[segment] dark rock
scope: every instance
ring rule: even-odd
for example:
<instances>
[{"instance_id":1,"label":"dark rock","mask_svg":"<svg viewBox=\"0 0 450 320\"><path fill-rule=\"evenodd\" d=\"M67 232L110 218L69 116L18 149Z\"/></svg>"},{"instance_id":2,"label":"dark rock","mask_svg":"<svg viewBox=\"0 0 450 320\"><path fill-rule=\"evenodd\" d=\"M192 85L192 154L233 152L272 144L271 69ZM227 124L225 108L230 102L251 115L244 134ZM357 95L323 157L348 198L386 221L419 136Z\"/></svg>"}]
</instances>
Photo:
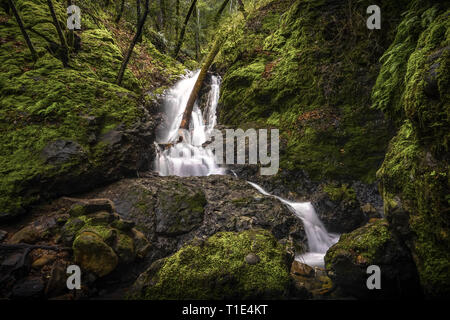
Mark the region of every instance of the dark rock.
<instances>
[{"instance_id":1,"label":"dark rock","mask_svg":"<svg viewBox=\"0 0 450 320\"><path fill-rule=\"evenodd\" d=\"M82 159L87 158L81 146L77 143L73 141L57 140L50 143L43 149L41 154L43 158L46 163L57 164L64 163L74 158Z\"/></svg>"},{"instance_id":2,"label":"dark rock","mask_svg":"<svg viewBox=\"0 0 450 320\"><path fill-rule=\"evenodd\" d=\"M18 281L12 290L12 296L15 298L20 299L29 298L27 299L34 298L38 298L42 296L44 291L45 286L43 280L40 278L35 277L31 278L25 278Z\"/></svg>"},{"instance_id":3,"label":"dark rock","mask_svg":"<svg viewBox=\"0 0 450 320\"><path fill-rule=\"evenodd\" d=\"M321 193L312 202L318 216L328 231L331 232L342 233L349 232L357 228L366 223L368 219L356 201L339 200L335 201L331 200L327 193Z\"/></svg>"},{"instance_id":4,"label":"dark rock","mask_svg":"<svg viewBox=\"0 0 450 320\"><path fill-rule=\"evenodd\" d=\"M68 275L66 272L66 268L64 264L56 261L52 267L51 273L45 291L45 295L48 297L52 297L59 296L67 292L67 283L66 283Z\"/></svg>"},{"instance_id":5,"label":"dark rock","mask_svg":"<svg viewBox=\"0 0 450 320\"><path fill-rule=\"evenodd\" d=\"M12 244L24 243L33 244L40 240L41 236L41 232L35 227L31 225L23 228L16 232L11 238L9 242Z\"/></svg>"},{"instance_id":6,"label":"dark rock","mask_svg":"<svg viewBox=\"0 0 450 320\"><path fill-rule=\"evenodd\" d=\"M2 242L5 238L6 240L6 238L8 234L9 233L3 230L0 230L0 242Z\"/></svg>"},{"instance_id":7,"label":"dark rock","mask_svg":"<svg viewBox=\"0 0 450 320\"><path fill-rule=\"evenodd\" d=\"M204 207L206 204L205 194L201 193L194 193L187 191L183 193L174 191L176 193L160 193L158 204L156 210L156 219L157 223L156 228L156 233L164 235L178 235L187 233L200 226L203 220L204 212Z\"/></svg>"},{"instance_id":8,"label":"dark rock","mask_svg":"<svg viewBox=\"0 0 450 320\"><path fill-rule=\"evenodd\" d=\"M388 228L387 222L383 219L379 219L347 234L342 235L338 243L329 249L325 257L326 268L329 276L338 287L345 293L356 298L378 298L387 299L392 298L421 297L421 291L416 267L408 250ZM365 284L368 278L367 269L371 265L379 266L381 271L381 290L369 290Z\"/></svg>"}]
</instances>

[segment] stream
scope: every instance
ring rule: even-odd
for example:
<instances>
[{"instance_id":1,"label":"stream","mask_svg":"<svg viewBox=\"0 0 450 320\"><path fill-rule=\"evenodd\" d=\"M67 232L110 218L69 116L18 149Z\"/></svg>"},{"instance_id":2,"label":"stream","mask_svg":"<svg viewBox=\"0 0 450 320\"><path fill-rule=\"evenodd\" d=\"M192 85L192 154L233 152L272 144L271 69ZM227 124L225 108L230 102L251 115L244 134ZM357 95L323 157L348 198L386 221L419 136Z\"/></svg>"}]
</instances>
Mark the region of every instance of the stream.
<instances>
[{"instance_id":1,"label":"stream","mask_svg":"<svg viewBox=\"0 0 450 320\"><path fill-rule=\"evenodd\" d=\"M165 115L162 128L158 130L157 139L157 154L154 165L155 170L162 176L178 176L182 177L195 176L222 175L227 174L227 170L217 165L212 151L201 146L210 139L212 131L217 123L216 111L219 99L220 89L220 77L213 76L207 99L207 105L204 116L196 101L193 110L189 133L183 137L183 142L175 143L178 139L178 131L188 99L198 77L200 71L196 71L178 82L173 88L168 91L163 104ZM309 265L323 267L326 251L339 240L340 235L328 232L317 215L314 208L310 202L291 202L280 197L271 195L258 185L252 182L247 182L263 195L275 197L284 204L303 222L308 242L308 252L296 256L296 260ZM167 145L167 149L160 146Z\"/></svg>"}]
</instances>

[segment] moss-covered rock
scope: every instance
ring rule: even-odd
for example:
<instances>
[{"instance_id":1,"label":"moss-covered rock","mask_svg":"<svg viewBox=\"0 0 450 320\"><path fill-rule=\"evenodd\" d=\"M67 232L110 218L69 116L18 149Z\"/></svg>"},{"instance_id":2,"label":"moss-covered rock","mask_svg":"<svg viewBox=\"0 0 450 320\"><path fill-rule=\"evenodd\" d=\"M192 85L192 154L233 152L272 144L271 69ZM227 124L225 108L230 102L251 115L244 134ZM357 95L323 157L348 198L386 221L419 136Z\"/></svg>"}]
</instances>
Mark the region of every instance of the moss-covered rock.
<instances>
[{"instance_id":1,"label":"moss-covered rock","mask_svg":"<svg viewBox=\"0 0 450 320\"><path fill-rule=\"evenodd\" d=\"M328 273L333 282L347 294L359 298L379 298L420 297L421 293L415 266L409 251L388 229L388 223L383 219L379 219L364 226L348 234L343 234L338 243L329 249L325 257L325 262ZM369 290L365 284L368 278L367 269L371 265L376 265L380 267L381 273L381 290Z\"/></svg>"},{"instance_id":2,"label":"moss-covered rock","mask_svg":"<svg viewBox=\"0 0 450 320\"><path fill-rule=\"evenodd\" d=\"M218 233L204 241L198 241L185 246L173 255L167 258L155 262L135 283L132 298L151 299L219 299L282 298L286 296L290 286L289 267L285 250L268 231L255 229L238 233L228 232ZM251 252L260 259L255 263L247 263L246 258Z\"/></svg>"},{"instance_id":3,"label":"moss-covered rock","mask_svg":"<svg viewBox=\"0 0 450 320\"><path fill-rule=\"evenodd\" d=\"M116 267L118 263L118 257L111 247L104 243L100 236L91 232L83 232L78 236L77 236L73 244L75 262L80 264L82 269L94 273L100 277L104 276L112 272Z\"/></svg>"}]
</instances>

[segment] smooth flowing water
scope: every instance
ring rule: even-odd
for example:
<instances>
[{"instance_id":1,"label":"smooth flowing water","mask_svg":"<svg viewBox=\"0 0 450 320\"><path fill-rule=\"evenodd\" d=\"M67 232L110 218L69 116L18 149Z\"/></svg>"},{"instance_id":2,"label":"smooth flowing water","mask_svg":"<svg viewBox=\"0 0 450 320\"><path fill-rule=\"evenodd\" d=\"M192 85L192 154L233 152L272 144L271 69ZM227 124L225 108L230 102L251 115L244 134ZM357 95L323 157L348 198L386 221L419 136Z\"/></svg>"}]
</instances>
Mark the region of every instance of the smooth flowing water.
<instances>
[{"instance_id":1,"label":"smooth flowing water","mask_svg":"<svg viewBox=\"0 0 450 320\"><path fill-rule=\"evenodd\" d=\"M291 202L280 197L272 195L267 192L260 186L251 182L247 182L261 193L267 196L272 196L278 199L283 203L287 205L290 210L299 218L302 220L308 241L308 252L304 254L296 256L296 260L309 265L323 267L324 265L324 257L328 249L339 240L340 234L329 233L317 215L314 208L310 202Z\"/></svg>"},{"instance_id":2,"label":"smooth flowing water","mask_svg":"<svg viewBox=\"0 0 450 320\"><path fill-rule=\"evenodd\" d=\"M178 139L178 130L181 123L184 111L191 92L199 75L199 70L190 76L178 82L168 93L164 102L165 119L163 125L163 129L158 130L157 143L157 155L155 161L155 170L162 176L174 175L177 176L207 176L213 174L225 174L226 170L217 166L213 152L201 146L207 142L216 124L216 110L219 98L220 86L220 78L213 76L212 79L211 89L208 94L207 105L204 116L196 101L193 109L189 132L188 134L183 136L184 140L180 143L175 143ZM164 149L159 146L159 144L168 146L170 147Z\"/></svg>"},{"instance_id":3,"label":"smooth flowing water","mask_svg":"<svg viewBox=\"0 0 450 320\"><path fill-rule=\"evenodd\" d=\"M189 132L184 138L183 142L175 143L178 139L178 131L189 96L199 75L199 70L179 82L169 91L164 101L165 119L162 129L158 131L157 155L155 161L155 170L162 176L172 175L177 176L206 176L214 174L226 174L226 170L216 165L214 155L211 151L201 146L208 141L217 122L216 111L220 90L220 78L213 76L210 90L208 94L207 104L204 115L196 102L192 114ZM290 202L280 197L271 195L258 185L251 182L247 182L261 193L267 196L272 196L278 199L288 207L303 222L308 242L309 252L296 257L297 260L312 266L323 266L325 253L339 238L338 234L328 233L326 229L318 217L311 202ZM161 148L158 144L167 145L167 148Z\"/></svg>"}]
</instances>

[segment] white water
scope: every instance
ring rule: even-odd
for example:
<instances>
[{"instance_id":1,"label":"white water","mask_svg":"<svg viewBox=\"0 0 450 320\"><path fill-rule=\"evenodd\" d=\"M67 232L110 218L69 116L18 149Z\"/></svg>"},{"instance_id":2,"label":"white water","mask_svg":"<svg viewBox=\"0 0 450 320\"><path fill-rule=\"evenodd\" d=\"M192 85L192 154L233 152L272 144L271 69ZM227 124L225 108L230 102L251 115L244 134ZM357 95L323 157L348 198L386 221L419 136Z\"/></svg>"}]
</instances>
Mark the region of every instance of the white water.
<instances>
[{"instance_id":1,"label":"white water","mask_svg":"<svg viewBox=\"0 0 450 320\"><path fill-rule=\"evenodd\" d=\"M183 137L183 142L174 144L170 148L163 150L157 145L157 155L155 161L155 170L162 176L174 175L177 176L207 176L213 174L225 174L225 170L216 165L214 155L211 150L206 149L202 147L203 143L207 142L216 124L216 110L219 98L220 78L213 76L212 81L211 89L208 95L206 114L205 118L196 101L194 106L188 135ZM163 125L165 129L159 130L157 139L159 144L166 144L173 143L178 140L178 130L181 123L184 111L191 92L199 75L199 70L189 77L178 82L167 94L164 104L164 108L166 117Z\"/></svg>"},{"instance_id":2,"label":"white water","mask_svg":"<svg viewBox=\"0 0 450 320\"><path fill-rule=\"evenodd\" d=\"M185 177L190 176L207 176L213 174L225 174L226 170L217 166L214 155L211 151L203 148L202 144L208 141L217 121L216 112L220 90L220 78L213 77L210 91L208 95L207 106L204 116L196 103L193 109L189 133L181 143L177 143L165 150L161 150L158 145L158 152L155 162L155 170L162 176L172 175ZM328 233L316 213L310 202L290 202L278 196L274 196L287 206L303 222L308 242L309 252L296 257L296 260L312 266L323 266L325 253L339 238L339 234ZM168 92L164 105L166 116L164 124L164 130L160 130L158 140L160 144L173 143L178 140L178 131L189 96L199 75L199 70L187 78L180 81ZM272 196L257 184L248 182L258 191L267 196Z\"/></svg>"},{"instance_id":3,"label":"white water","mask_svg":"<svg viewBox=\"0 0 450 320\"><path fill-rule=\"evenodd\" d=\"M287 205L290 210L299 218L302 220L308 241L308 246L309 252L296 256L296 260L309 265L323 267L324 265L324 257L328 249L338 241L340 236L339 234L329 233L327 231L323 224L318 217L313 206L310 202L291 202L277 196L271 195L258 185L249 181L248 183L261 193L267 196L272 196L278 199L283 203Z\"/></svg>"}]
</instances>

